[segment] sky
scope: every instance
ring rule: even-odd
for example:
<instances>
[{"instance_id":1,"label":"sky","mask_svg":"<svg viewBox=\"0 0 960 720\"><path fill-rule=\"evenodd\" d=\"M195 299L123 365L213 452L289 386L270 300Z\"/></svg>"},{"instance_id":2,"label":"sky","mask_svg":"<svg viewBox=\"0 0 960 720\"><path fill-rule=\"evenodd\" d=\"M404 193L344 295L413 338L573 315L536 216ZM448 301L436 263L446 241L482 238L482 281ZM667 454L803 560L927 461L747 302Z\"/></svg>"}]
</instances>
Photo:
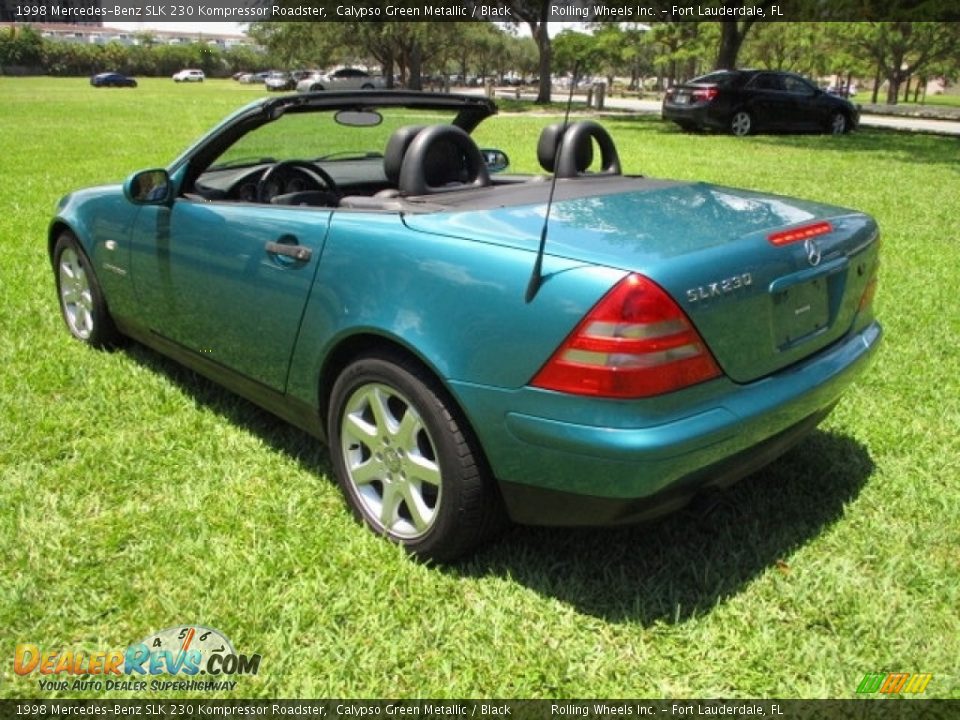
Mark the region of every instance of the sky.
<instances>
[{"instance_id":1,"label":"sky","mask_svg":"<svg viewBox=\"0 0 960 720\"><path fill-rule=\"evenodd\" d=\"M209 34L243 34L244 25L230 22L109 22L110 27L131 31L152 30L161 30L183 32L193 32Z\"/></svg>"}]
</instances>

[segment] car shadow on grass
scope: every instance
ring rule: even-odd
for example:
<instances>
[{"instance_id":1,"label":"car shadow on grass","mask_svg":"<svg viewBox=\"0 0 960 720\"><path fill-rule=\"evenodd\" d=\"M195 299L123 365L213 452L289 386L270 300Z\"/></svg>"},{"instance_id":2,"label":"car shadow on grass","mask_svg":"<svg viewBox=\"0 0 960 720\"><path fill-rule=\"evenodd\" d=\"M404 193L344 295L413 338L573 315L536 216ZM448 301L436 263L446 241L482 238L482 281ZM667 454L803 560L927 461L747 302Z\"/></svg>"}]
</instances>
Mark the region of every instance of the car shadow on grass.
<instances>
[{"instance_id":1,"label":"car shadow on grass","mask_svg":"<svg viewBox=\"0 0 960 720\"><path fill-rule=\"evenodd\" d=\"M334 478L326 446L308 433L288 423L253 403L235 394L212 381L139 343L132 342L121 348L134 362L164 377L201 406L210 410L237 426L254 434L272 449L280 452L295 460L303 470L328 478Z\"/></svg>"},{"instance_id":2,"label":"car shadow on grass","mask_svg":"<svg viewBox=\"0 0 960 720\"><path fill-rule=\"evenodd\" d=\"M658 622L678 623L704 614L742 590L750 581L769 571L790 575L789 556L843 517L845 506L855 498L875 469L866 447L853 439L833 432L816 431L798 446L772 464L712 498L713 503L696 502L684 510L647 525L609 529L514 528L498 543L458 566L446 568L448 572L475 577L500 576L573 606L578 611L614 622L635 622L648 625Z\"/></svg>"}]
</instances>

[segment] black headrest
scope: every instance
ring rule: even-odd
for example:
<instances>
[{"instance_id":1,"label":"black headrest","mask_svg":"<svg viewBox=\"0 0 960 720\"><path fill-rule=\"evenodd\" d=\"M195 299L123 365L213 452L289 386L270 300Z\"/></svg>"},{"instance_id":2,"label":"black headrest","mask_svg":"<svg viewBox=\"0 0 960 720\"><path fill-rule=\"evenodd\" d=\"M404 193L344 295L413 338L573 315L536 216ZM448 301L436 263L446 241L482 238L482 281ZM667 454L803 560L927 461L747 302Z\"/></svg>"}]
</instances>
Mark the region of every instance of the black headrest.
<instances>
[{"instance_id":1,"label":"black headrest","mask_svg":"<svg viewBox=\"0 0 960 720\"><path fill-rule=\"evenodd\" d=\"M482 187L490 184L489 174L482 155L471 137L461 128L451 125L435 125L422 130L409 145L400 171L399 188L402 194L419 195L457 190L467 187Z\"/></svg>"},{"instance_id":2,"label":"black headrest","mask_svg":"<svg viewBox=\"0 0 960 720\"><path fill-rule=\"evenodd\" d=\"M558 149L565 132L571 128L574 124L555 123L544 128L541 132L537 148L537 154L540 165L548 172L555 172ZM592 143L586 142L577 146L575 150L576 154L575 158L578 172L583 172L590 166L593 160L593 150ZM565 148L564 152L570 152L569 148Z\"/></svg>"},{"instance_id":3,"label":"black headrest","mask_svg":"<svg viewBox=\"0 0 960 720\"><path fill-rule=\"evenodd\" d=\"M416 136L425 126L410 125L401 127L394 131L390 137L386 147L383 162L384 171L388 181L392 184L397 184L400 176L403 160L410 144Z\"/></svg>"},{"instance_id":4,"label":"black headrest","mask_svg":"<svg viewBox=\"0 0 960 720\"><path fill-rule=\"evenodd\" d=\"M584 173L590 166L593 160L593 141L596 141L601 153L601 174L621 174L621 168L617 151L610 135L602 126L593 121L580 121L569 125L562 135L562 147L557 150L554 159L555 171L558 178L576 177ZM543 142L543 132L540 140Z\"/></svg>"},{"instance_id":5,"label":"black headrest","mask_svg":"<svg viewBox=\"0 0 960 720\"><path fill-rule=\"evenodd\" d=\"M537 152L538 162L545 171L549 173L553 173L556 158L556 154L559 143L563 133L564 127L564 123L555 123L544 128L541 132L537 147Z\"/></svg>"}]
</instances>

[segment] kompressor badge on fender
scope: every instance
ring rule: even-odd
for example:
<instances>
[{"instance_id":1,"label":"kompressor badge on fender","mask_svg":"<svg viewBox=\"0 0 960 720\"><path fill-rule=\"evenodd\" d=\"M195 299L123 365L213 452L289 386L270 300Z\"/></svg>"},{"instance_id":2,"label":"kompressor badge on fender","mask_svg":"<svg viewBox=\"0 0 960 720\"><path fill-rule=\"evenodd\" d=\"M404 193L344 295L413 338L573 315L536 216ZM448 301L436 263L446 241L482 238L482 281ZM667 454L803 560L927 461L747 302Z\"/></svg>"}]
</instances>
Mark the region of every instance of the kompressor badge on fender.
<instances>
[{"instance_id":1,"label":"kompressor badge on fender","mask_svg":"<svg viewBox=\"0 0 960 720\"><path fill-rule=\"evenodd\" d=\"M732 277L709 283L699 287L686 290L686 295L688 302L693 303L699 302L728 294L740 288L752 285L752 277L750 273L744 273Z\"/></svg>"}]
</instances>

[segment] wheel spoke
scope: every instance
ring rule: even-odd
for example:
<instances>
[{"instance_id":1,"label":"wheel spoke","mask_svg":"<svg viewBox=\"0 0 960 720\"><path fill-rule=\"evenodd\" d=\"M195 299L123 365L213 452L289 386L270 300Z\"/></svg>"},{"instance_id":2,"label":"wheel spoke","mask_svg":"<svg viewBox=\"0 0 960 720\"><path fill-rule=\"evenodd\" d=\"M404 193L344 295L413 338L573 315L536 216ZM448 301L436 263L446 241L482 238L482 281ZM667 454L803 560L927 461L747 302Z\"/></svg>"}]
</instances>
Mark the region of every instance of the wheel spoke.
<instances>
[{"instance_id":1,"label":"wheel spoke","mask_svg":"<svg viewBox=\"0 0 960 720\"><path fill-rule=\"evenodd\" d=\"M408 406L406 411L396 430L396 436L399 447L409 453L417 451L417 435L423 428L422 420L412 407Z\"/></svg>"},{"instance_id":2,"label":"wheel spoke","mask_svg":"<svg viewBox=\"0 0 960 720\"><path fill-rule=\"evenodd\" d=\"M78 290L74 287L72 283L68 284L61 283L61 296L65 305L71 305L78 302L79 294Z\"/></svg>"},{"instance_id":3,"label":"wheel spoke","mask_svg":"<svg viewBox=\"0 0 960 720\"><path fill-rule=\"evenodd\" d=\"M73 250L67 247L61 255L60 265L61 275L72 280L76 278L76 271L77 267L76 262L76 256Z\"/></svg>"},{"instance_id":4,"label":"wheel spoke","mask_svg":"<svg viewBox=\"0 0 960 720\"><path fill-rule=\"evenodd\" d=\"M418 481L427 483L436 487L439 487L441 483L441 475L439 467L437 463L420 455L408 454L403 464L405 475Z\"/></svg>"},{"instance_id":5,"label":"wheel spoke","mask_svg":"<svg viewBox=\"0 0 960 720\"><path fill-rule=\"evenodd\" d=\"M376 429L381 432L386 432L392 435L396 433L397 423L392 414L387 404L388 399L382 386L371 386L369 390L364 397L372 412L375 420Z\"/></svg>"},{"instance_id":6,"label":"wheel spoke","mask_svg":"<svg viewBox=\"0 0 960 720\"><path fill-rule=\"evenodd\" d=\"M364 462L360 463L355 466L350 468L351 475L356 485L366 485L377 480L383 480L386 474L382 463L372 458Z\"/></svg>"},{"instance_id":7,"label":"wheel spoke","mask_svg":"<svg viewBox=\"0 0 960 720\"><path fill-rule=\"evenodd\" d=\"M93 330L93 315L91 315L89 310L81 305L77 305L77 329L82 337L88 337Z\"/></svg>"},{"instance_id":8,"label":"wheel spoke","mask_svg":"<svg viewBox=\"0 0 960 720\"><path fill-rule=\"evenodd\" d=\"M365 445L369 445L371 441L377 437L377 428L365 421L362 415L362 410L356 410L346 415L344 420L343 435Z\"/></svg>"},{"instance_id":9,"label":"wheel spoke","mask_svg":"<svg viewBox=\"0 0 960 720\"><path fill-rule=\"evenodd\" d=\"M421 488L413 483L409 482L405 482L402 486L402 494L407 508L410 514L412 523L418 532L422 532L428 528L433 518L434 510L427 505L421 493Z\"/></svg>"},{"instance_id":10,"label":"wheel spoke","mask_svg":"<svg viewBox=\"0 0 960 720\"><path fill-rule=\"evenodd\" d=\"M379 516L379 520L386 529L392 529L398 518L398 513L399 507L404 498L397 484L391 483L384 484Z\"/></svg>"}]
</instances>

